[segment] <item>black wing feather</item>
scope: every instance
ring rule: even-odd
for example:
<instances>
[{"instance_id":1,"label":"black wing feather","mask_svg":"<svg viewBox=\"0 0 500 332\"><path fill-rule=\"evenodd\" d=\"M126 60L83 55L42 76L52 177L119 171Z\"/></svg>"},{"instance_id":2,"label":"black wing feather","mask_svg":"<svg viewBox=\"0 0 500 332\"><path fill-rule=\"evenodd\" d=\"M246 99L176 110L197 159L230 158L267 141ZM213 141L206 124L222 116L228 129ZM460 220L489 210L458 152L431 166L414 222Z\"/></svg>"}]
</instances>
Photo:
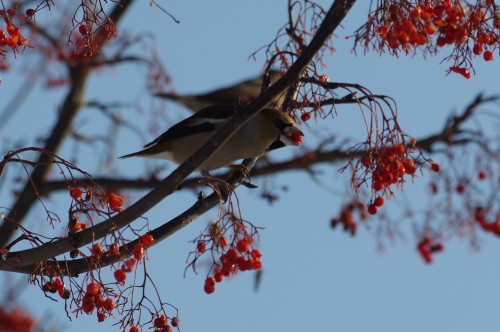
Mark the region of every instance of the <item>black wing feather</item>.
<instances>
[{"instance_id":1,"label":"black wing feather","mask_svg":"<svg viewBox=\"0 0 500 332\"><path fill-rule=\"evenodd\" d=\"M235 105L231 104L219 105L206 107L185 120L183 120L170 128L153 141L145 145L144 148L148 148L152 146L166 141L173 140L188 136L196 133L213 131L216 127L217 123L210 122L205 120L209 119L218 120L231 118L235 113L236 109Z\"/></svg>"}]
</instances>

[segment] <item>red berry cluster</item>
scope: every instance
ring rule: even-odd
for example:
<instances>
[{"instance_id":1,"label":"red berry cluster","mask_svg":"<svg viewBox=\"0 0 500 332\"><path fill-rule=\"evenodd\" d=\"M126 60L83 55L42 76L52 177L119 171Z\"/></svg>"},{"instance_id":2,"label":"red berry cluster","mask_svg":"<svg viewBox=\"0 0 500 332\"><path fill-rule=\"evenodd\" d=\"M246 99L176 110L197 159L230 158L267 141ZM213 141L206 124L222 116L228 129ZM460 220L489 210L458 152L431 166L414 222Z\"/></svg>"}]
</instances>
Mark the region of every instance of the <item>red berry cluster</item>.
<instances>
[{"instance_id":1,"label":"red berry cluster","mask_svg":"<svg viewBox=\"0 0 500 332\"><path fill-rule=\"evenodd\" d=\"M492 233L496 235L496 236L500 236L500 220L496 220L492 222L488 222L486 219L487 212L485 209L481 208L477 208L475 214L475 220L480 226L484 231Z\"/></svg>"},{"instance_id":2,"label":"red berry cluster","mask_svg":"<svg viewBox=\"0 0 500 332\"><path fill-rule=\"evenodd\" d=\"M254 248L255 237L259 235L256 227L249 222L244 220L233 212L229 211L224 214L216 221L207 226L206 231L194 240L196 249L189 254L188 259L188 264L196 273L196 265L201 256L207 252L210 252L211 267L204 284L204 289L207 294L213 293L217 282L222 282L223 279L236 274L241 271L254 270L260 269L263 265L260 259L261 255L260 251Z\"/></svg>"},{"instance_id":3,"label":"red berry cluster","mask_svg":"<svg viewBox=\"0 0 500 332\"><path fill-rule=\"evenodd\" d=\"M13 20L16 10L15 8L11 8L7 10L0 10L0 17L3 17L6 27L7 34L3 29L0 29L0 57L4 56L6 47L10 47L15 53L19 53L18 48L26 45L27 42L25 38L21 33L20 28L16 26L13 22ZM0 63L0 69L6 65L1 62Z\"/></svg>"},{"instance_id":4,"label":"red berry cluster","mask_svg":"<svg viewBox=\"0 0 500 332\"><path fill-rule=\"evenodd\" d=\"M81 301L81 304L79 309L88 314L91 314L97 308L97 317L99 322L104 321L111 313L115 309L116 305L114 300L110 297L105 298L103 295L103 289L101 285L95 282L92 282L87 285L87 289Z\"/></svg>"},{"instance_id":5,"label":"red berry cluster","mask_svg":"<svg viewBox=\"0 0 500 332\"><path fill-rule=\"evenodd\" d=\"M154 319L153 324L155 328L154 332L172 332L172 326L173 327L177 327L180 321L178 317L177 316L171 319L171 326L168 325L168 319L165 314L163 314Z\"/></svg>"},{"instance_id":6,"label":"red berry cluster","mask_svg":"<svg viewBox=\"0 0 500 332\"><path fill-rule=\"evenodd\" d=\"M50 281L43 284L42 289L44 292L55 293L57 292L61 298L66 299L70 298L70 290L66 289L64 284L60 278L54 278L54 279Z\"/></svg>"},{"instance_id":7,"label":"red berry cluster","mask_svg":"<svg viewBox=\"0 0 500 332\"><path fill-rule=\"evenodd\" d=\"M416 173L417 168L412 158L408 157L411 152L405 145L397 143L391 146L381 148L379 151L373 152L372 151L371 156L365 156L360 159L361 164L365 169L367 174L371 174L371 186L374 192L379 192L386 189L390 190L390 187L404 182L403 175L408 175L412 176ZM378 204L373 204L378 207L382 206L384 202L379 199Z\"/></svg>"},{"instance_id":8,"label":"red berry cluster","mask_svg":"<svg viewBox=\"0 0 500 332\"><path fill-rule=\"evenodd\" d=\"M343 230L350 233L353 237L356 234L357 224L354 216L356 211L359 213L361 220L366 220L368 216L366 213L365 206L360 200L354 199L348 203L343 206L338 217L331 219L331 227L335 229L337 225L342 224L343 226Z\"/></svg>"},{"instance_id":9,"label":"red berry cluster","mask_svg":"<svg viewBox=\"0 0 500 332\"><path fill-rule=\"evenodd\" d=\"M239 271L257 270L263 267L262 263L260 260L261 254L259 250L255 249L251 250L252 241L248 241L247 239L241 239L236 243L236 248L232 247L225 253L220 256L220 261L222 265L217 267L212 277L207 277L204 285L204 289L207 294L212 294L215 290L215 286L217 282L221 282L224 278L235 274Z\"/></svg>"},{"instance_id":10,"label":"red berry cluster","mask_svg":"<svg viewBox=\"0 0 500 332\"><path fill-rule=\"evenodd\" d=\"M417 247L418 251L425 262L429 264L432 263L433 259L433 254L435 253L442 252L444 249L444 245L441 243L435 243L431 237L425 237L418 243Z\"/></svg>"},{"instance_id":11,"label":"red berry cluster","mask_svg":"<svg viewBox=\"0 0 500 332\"><path fill-rule=\"evenodd\" d=\"M470 39L473 43L472 52L476 55L482 55L485 61L494 60L492 51L498 47L499 41L500 18L498 16L498 10L494 1L488 0L478 1L475 6L469 7L470 13L459 1L445 0L433 0L415 5L411 2L398 0L391 3L387 6L387 10L383 11L384 15L375 25L377 34L382 41L380 49L386 46L395 51L400 50L408 52L415 47L433 44L437 48L449 45L455 45L459 47L466 47ZM460 74L470 79L470 72L466 67L451 66L450 71ZM487 25L492 23L492 27Z\"/></svg>"}]
</instances>

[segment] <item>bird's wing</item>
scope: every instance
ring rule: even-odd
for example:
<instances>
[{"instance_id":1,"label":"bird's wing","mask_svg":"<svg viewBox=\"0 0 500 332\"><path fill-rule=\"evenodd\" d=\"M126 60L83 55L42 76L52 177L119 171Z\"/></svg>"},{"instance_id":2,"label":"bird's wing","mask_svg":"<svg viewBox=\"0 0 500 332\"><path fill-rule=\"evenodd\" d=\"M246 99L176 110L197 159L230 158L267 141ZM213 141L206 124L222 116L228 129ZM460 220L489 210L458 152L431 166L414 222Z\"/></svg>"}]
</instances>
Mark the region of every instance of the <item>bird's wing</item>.
<instances>
[{"instance_id":1,"label":"bird's wing","mask_svg":"<svg viewBox=\"0 0 500 332\"><path fill-rule=\"evenodd\" d=\"M148 148L161 143L175 140L192 135L206 132L215 131L215 129L232 117L236 111L235 105L231 104L219 105L206 107L185 120L183 120L170 128L165 132L153 141L145 145L144 148Z\"/></svg>"}]
</instances>

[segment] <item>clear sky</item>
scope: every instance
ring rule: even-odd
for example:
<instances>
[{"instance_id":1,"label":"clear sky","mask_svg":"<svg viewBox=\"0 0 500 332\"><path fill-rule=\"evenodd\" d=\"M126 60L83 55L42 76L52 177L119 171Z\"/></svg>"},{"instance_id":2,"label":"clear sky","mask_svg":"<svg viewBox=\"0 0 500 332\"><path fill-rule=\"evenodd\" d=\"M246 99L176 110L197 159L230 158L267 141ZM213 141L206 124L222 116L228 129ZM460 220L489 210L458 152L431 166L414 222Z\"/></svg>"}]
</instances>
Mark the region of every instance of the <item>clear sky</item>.
<instances>
[{"instance_id":1,"label":"clear sky","mask_svg":"<svg viewBox=\"0 0 500 332\"><path fill-rule=\"evenodd\" d=\"M216 214L211 212L149 251L149 271L154 278L164 300L175 305L180 311L182 331L254 332L299 331L387 332L454 331L497 331L500 306L500 264L498 260L500 241L489 234L481 234L482 250L474 253L466 239L454 239L446 243L446 252L435 256L434 264L426 265L417 254L410 220L401 219L401 226L406 237L385 242L385 250L379 251L371 228L362 227L355 238L329 227L329 219L338 213L347 185L347 177L336 174L337 167L323 168L324 188L316 185L305 172L288 173L273 180L276 189L286 185L289 189L272 206L261 200L257 191L241 188L238 193L245 218L262 227L260 248L264 265L262 284L258 292L253 292L253 272L247 272L218 284L215 294L207 295L203 292L204 269L197 275L189 273L183 278L186 256L194 248L190 243ZM174 87L178 93L204 92L258 74L265 60L262 53L255 62L247 57L255 50L271 41L278 28L285 22L287 1L220 1L157 1L182 23L176 24L163 13L145 2L137 1L121 26L131 33L142 31L155 33L160 56L172 77ZM467 80L458 75L445 77L446 64L440 64L442 57L422 59L420 55L398 59L373 53L354 56L351 51L352 41L343 39L362 24L368 9L368 1L358 1L334 41L336 53L326 58L324 72L333 81L363 84L373 92L391 96L397 101L401 126L411 135L419 137L439 130L451 110L459 110L479 92L490 94L498 93L499 60L488 63L476 61L477 76ZM148 132L148 103L144 101L143 71L128 67L119 67L93 76L90 86L89 99L119 100L142 103L147 115L128 109L123 110L128 120L136 121L144 132L144 140L123 130L117 137L117 156L134 151L160 132ZM48 93L38 84L35 91L14 116L12 124L3 130L1 140L18 135L19 128L32 133L46 132L51 124L44 112L55 114L58 103L57 93ZM26 287L21 296L31 310L42 315L48 313L67 331L112 331L113 319L98 324L95 315L69 320L64 316L64 302L52 303L36 287ZM337 117L319 125L340 136L362 138L364 128L356 106L340 107ZM182 194L177 197L169 197L147 214L151 227L158 226L196 198L190 194ZM117 161L116 169L122 174L140 177L150 161ZM408 184L404 196L418 206L426 203L421 177L414 186ZM169 103L167 121L162 117L158 122L164 126L185 116L180 107ZM2 74L1 99L9 96L18 84L9 74ZM316 125L312 121L306 131L305 145L314 146ZM79 118L82 128L100 126L90 122L91 116ZM63 215L68 207L53 197L51 201ZM71 157L71 145L62 150L63 157ZM398 199L386 207L398 211ZM89 155L89 164L97 158ZM32 144L27 133L26 145ZM294 151L283 151L284 157Z\"/></svg>"}]
</instances>

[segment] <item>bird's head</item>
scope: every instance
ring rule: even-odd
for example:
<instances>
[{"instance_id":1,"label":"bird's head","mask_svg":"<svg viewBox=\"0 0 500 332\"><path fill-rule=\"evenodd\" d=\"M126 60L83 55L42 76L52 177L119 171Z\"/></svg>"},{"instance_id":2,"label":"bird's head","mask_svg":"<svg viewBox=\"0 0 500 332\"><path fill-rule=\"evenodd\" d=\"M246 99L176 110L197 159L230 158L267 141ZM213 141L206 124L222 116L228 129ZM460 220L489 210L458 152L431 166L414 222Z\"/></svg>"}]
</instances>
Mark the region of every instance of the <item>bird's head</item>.
<instances>
[{"instance_id":1,"label":"bird's head","mask_svg":"<svg viewBox=\"0 0 500 332\"><path fill-rule=\"evenodd\" d=\"M268 119L269 126L268 130L272 136L271 144L269 146L267 150L268 151L274 150L286 146L297 146L301 144L304 135L300 129L295 124L294 119L287 114L277 109L267 109L262 111L263 116Z\"/></svg>"}]
</instances>

